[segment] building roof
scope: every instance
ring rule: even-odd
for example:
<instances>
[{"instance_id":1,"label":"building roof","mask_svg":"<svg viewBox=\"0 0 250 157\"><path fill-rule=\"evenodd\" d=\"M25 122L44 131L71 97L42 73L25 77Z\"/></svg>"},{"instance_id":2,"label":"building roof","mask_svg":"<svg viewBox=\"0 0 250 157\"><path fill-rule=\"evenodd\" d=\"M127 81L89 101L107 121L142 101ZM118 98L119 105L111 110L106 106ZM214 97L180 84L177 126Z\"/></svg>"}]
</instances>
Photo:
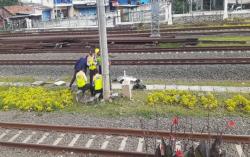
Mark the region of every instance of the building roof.
<instances>
[{"instance_id":1,"label":"building roof","mask_svg":"<svg viewBox=\"0 0 250 157\"><path fill-rule=\"evenodd\" d=\"M16 19L20 18L33 17L41 17L41 15L15 15L17 16L13 16L8 19Z\"/></svg>"},{"instance_id":2,"label":"building roof","mask_svg":"<svg viewBox=\"0 0 250 157\"><path fill-rule=\"evenodd\" d=\"M34 9L30 6L26 6L15 5L11 6L6 6L3 8L9 12L9 13L13 15L22 14L32 14L33 10Z\"/></svg>"}]
</instances>

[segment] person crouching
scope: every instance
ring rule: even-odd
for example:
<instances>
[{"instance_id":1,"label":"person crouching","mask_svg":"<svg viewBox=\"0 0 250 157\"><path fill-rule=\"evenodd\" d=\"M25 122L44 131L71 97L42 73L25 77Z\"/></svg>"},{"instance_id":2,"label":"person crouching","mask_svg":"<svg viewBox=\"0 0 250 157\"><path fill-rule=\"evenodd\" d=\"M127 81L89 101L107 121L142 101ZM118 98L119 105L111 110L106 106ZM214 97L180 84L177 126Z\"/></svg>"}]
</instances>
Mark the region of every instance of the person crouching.
<instances>
[{"instance_id":1,"label":"person crouching","mask_svg":"<svg viewBox=\"0 0 250 157\"><path fill-rule=\"evenodd\" d=\"M77 72L76 77L76 83L79 91L80 89L82 92L83 98L85 93L89 88L90 90L90 85L91 84L87 83L87 79L86 75L83 70L79 70L81 71Z\"/></svg>"},{"instance_id":2,"label":"person crouching","mask_svg":"<svg viewBox=\"0 0 250 157\"><path fill-rule=\"evenodd\" d=\"M103 79L101 74L99 74L97 70L94 71L93 82L93 86L95 98L96 97L100 99L104 98L103 97Z\"/></svg>"}]
</instances>

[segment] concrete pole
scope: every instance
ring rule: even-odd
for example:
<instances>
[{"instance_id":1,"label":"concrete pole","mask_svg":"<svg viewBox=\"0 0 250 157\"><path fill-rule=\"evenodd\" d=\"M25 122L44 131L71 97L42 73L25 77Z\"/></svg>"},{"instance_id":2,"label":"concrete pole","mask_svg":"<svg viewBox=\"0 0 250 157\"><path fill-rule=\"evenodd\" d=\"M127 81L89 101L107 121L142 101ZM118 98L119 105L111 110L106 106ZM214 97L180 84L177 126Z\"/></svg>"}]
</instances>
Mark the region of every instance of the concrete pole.
<instances>
[{"instance_id":1,"label":"concrete pole","mask_svg":"<svg viewBox=\"0 0 250 157\"><path fill-rule=\"evenodd\" d=\"M169 2L169 6L168 9L169 7L168 11L169 9L168 18L168 25L172 25L173 24L172 17L172 2Z\"/></svg>"},{"instance_id":2,"label":"concrete pole","mask_svg":"<svg viewBox=\"0 0 250 157\"><path fill-rule=\"evenodd\" d=\"M202 0L201 3L201 9L203 12L204 1Z\"/></svg>"},{"instance_id":3,"label":"concrete pole","mask_svg":"<svg viewBox=\"0 0 250 157\"><path fill-rule=\"evenodd\" d=\"M168 3L165 7L165 22L168 22L169 14L168 16L169 12L169 7Z\"/></svg>"},{"instance_id":4,"label":"concrete pole","mask_svg":"<svg viewBox=\"0 0 250 157\"><path fill-rule=\"evenodd\" d=\"M210 3L210 11L213 9L211 8L212 6L211 0L210 1L209 5Z\"/></svg>"},{"instance_id":5,"label":"concrete pole","mask_svg":"<svg viewBox=\"0 0 250 157\"><path fill-rule=\"evenodd\" d=\"M243 8L242 4L242 0L241 1L241 10L243 9L242 6Z\"/></svg>"},{"instance_id":6,"label":"concrete pole","mask_svg":"<svg viewBox=\"0 0 250 157\"><path fill-rule=\"evenodd\" d=\"M193 5L193 1L191 0L190 3L190 14L192 14L193 8L192 3Z\"/></svg>"},{"instance_id":7,"label":"concrete pole","mask_svg":"<svg viewBox=\"0 0 250 157\"><path fill-rule=\"evenodd\" d=\"M100 49L102 60L102 66L103 84L103 92L104 100L109 100L110 96L110 86L109 69L109 61L108 54L107 39L106 22L105 7L104 0L97 0L97 7L99 32L99 37Z\"/></svg>"},{"instance_id":8,"label":"concrete pole","mask_svg":"<svg viewBox=\"0 0 250 157\"><path fill-rule=\"evenodd\" d=\"M228 18L228 0L224 0L224 9L223 20Z\"/></svg>"}]
</instances>

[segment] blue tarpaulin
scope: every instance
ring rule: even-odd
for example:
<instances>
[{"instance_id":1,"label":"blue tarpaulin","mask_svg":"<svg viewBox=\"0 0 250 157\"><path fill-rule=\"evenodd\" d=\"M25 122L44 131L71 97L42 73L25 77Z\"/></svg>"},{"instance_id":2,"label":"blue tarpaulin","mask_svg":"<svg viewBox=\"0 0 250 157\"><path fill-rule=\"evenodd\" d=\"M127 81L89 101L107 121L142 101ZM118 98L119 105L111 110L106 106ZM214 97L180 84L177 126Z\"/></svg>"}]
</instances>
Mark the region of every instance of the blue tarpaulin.
<instances>
[{"instance_id":1,"label":"blue tarpaulin","mask_svg":"<svg viewBox=\"0 0 250 157\"><path fill-rule=\"evenodd\" d=\"M132 5L136 5L138 1L140 4L145 4L150 3L150 0L118 0L119 5L130 5L128 4Z\"/></svg>"},{"instance_id":2,"label":"blue tarpaulin","mask_svg":"<svg viewBox=\"0 0 250 157\"><path fill-rule=\"evenodd\" d=\"M44 10L42 13L42 21L49 21L51 18L51 10Z\"/></svg>"},{"instance_id":3,"label":"blue tarpaulin","mask_svg":"<svg viewBox=\"0 0 250 157\"><path fill-rule=\"evenodd\" d=\"M65 3L70 3L68 4L72 3L72 0L54 0L55 5L56 4Z\"/></svg>"}]
</instances>

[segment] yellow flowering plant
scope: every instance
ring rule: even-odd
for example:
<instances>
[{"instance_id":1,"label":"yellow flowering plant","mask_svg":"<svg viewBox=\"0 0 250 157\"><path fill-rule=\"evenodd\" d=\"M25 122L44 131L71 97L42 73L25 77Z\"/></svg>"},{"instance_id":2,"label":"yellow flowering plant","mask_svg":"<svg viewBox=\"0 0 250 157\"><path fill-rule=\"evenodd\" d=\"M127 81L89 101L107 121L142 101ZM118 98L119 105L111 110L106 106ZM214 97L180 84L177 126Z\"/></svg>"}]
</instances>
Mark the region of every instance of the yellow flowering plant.
<instances>
[{"instance_id":1,"label":"yellow flowering plant","mask_svg":"<svg viewBox=\"0 0 250 157\"><path fill-rule=\"evenodd\" d=\"M0 93L0 99L1 103L0 108L4 110L9 110L7 109L14 108L19 109L25 111L36 111L40 112L45 111L50 112L55 110L62 109L66 106L72 105L73 103L73 98L70 90L66 89L51 90L41 87L12 87L8 89L7 90Z\"/></svg>"},{"instance_id":2,"label":"yellow flowering plant","mask_svg":"<svg viewBox=\"0 0 250 157\"><path fill-rule=\"evenodd\" d=\"M183 106L191 109L197 106L199 106L203 107L207 110L211 110L215 109L219 107L219 102L215 95L210 92L208 92L204 94L199 93L195 93L188 91L168 90L164 90L166 91L155 91L148 94L147 99L147 103L150 105L160 105L158 104L165 105L181 105ZM237 110L238 111L242 111L248 113L250 113L250 100L249 100L245 97L241 95L237 95L233 97L233 98L225 100L225 106L228 111L233 111Z\"/></svg>"},{"instance_id":3,"label":"yellow flowering plant","mask_svg":"<svg viewBox=\"0 0 250 157\"><path fill-rule=\"evenodd\" d=\"M206 95L202 95L200 98L201 104L204 108L211 110L217 108L218 106L218 102L214 95L210 92L209 91Z\"/></svg>"},{"instance_id":4,"label":"yellow flowering plant","mask_svg":"<svg viewBox=\"0 0 250 157\"><path fill-rule=\"evenodd\" d=\"M225 104L227 110L232 112L233 111L237 110L250 113L250 100L249 100L245 97L241 95L237 95L233 97L234 98L228 99L225 101L226 106Z\"/></svg>"}]
</instances>

